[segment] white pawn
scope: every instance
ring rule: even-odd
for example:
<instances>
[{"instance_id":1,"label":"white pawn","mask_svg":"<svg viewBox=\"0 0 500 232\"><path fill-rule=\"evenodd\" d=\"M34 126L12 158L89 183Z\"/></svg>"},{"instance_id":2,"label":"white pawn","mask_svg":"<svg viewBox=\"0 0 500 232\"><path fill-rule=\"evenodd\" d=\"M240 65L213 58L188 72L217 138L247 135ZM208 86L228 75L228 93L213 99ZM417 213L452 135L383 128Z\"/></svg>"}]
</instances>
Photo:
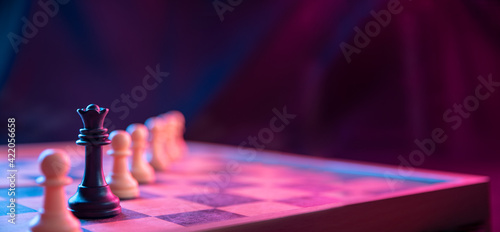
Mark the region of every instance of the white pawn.
<instances>
[{"instance_id":1,"label":"white pawn","mask_svg":"<svg viewBox=\"0 0 500 232\"><path fill-rule=\"evenodd\" d=\"M165 152L164 145L165 135L163 129L164 124L162 118L149 118L145 123L148 128L150 132L150 151L148 155L148 159L151 165L155 170L160 171L164 171L169 167L170 163L170 159Z\"/></svg>"},{"instance_id":2,"label":"white pawn","mask_svg":"<svg viewBox=\"0 0 500 232\"><path fill-rule=\"evenodd\" d=\"M126 130L131 136L132 142L132 161L130 170L132 175L140 184L144 184L153 183L155 180L155 175L153 167L146 161L144 155L147 143L148 135L148 131L147 127L142 124L136 123L128 126Z\"/></svg>"},{"instance_id":3,"label":"white pawn","mask_svg":"<svg viewBox=\"0 0 500 232\"><path fill-rule=\"evenodd\" d=\"M40 155L38 161L42 172L44 176L37 178L37 183L45 187L43 209L40 210L40 214L31 220L30 225L31 232L73 232L82 231L80 228L80 222L68 209L64 187L66 185L70 184L72 180L67 176L70 166L70 161L67 155L64 151L57 149L45 149Z\"/></svg>"},{"instance_id":4,"label":"white pawn","mask_svg":"<svg viewBox=\"0 0 500 232\"><path fill-rule=\"evenodd\" d=\"M175 135L174 136L178 147L179 153L179 157L177 158L183 158L181 157L185 156L188 151L188 148L184 139L185 127L185 118L183 114L181 112L177 111L172 111L170 112L173 116L174 120L174 131Z\"/></svg>"},{"instance_id":5,"label":"white pawn","mask_svg":"<svg viewBox=\"0 0 500 232\"><path fill-rule=\"evenodd\" d=\"M166 143L166 148L169 154L173 160L177 160L183 157L187 152L187 146L183 137L185 129L185 120L184 116L180 111L172 110L162 115L166 122L167 126L165 126L165 133L167 134Z\"/></svg>"},{"instance_id":6,"label":"white pawn","mask_svg":"<svg viewBox=\"0 0 500 232\"><path fill-rule=\"evenodd\" d=\"M161 115L158 118L162 120L162 131L164 134L163 143L164 147L164 151L171 161L174 161L178 159L178 147L176 142L175 141L175 134L172 115L168 113Z\"/></svg>"},{"instance_id":7,"label":"white pawn","mask_svg":"<svg viewBox=\"0 0 500 232\"><path fill-rule=\"evenodd\" d=\"M121 199L128 199L135 198L139 196L139 192L138 183L132 176L128 168L127 161L127 157L131 155L130 145L131 143L131 138L129 134L125 131L121 130L112 131L109 137L111 140L111 149L106 153L114 158L113 167L111 171L106 178L106 181L110 187L111 191L117 196Z\"/></svg>"},{"instance_id":8,"label":"white pawn","mask_svg":"<svg viewBox=\"0 0 500 232\"><path fill-rule=\"evenodd\" d=\"M169 158L170 156L170 160L174 161L180 158L179 149L179 144L177 143L174 118L172 114L168 113L162 115L163 122L164 124L163 129L163 133L165 133L165 137L164 141L165 147L165 151L168 155Z\"/></svg>"}]
</instances>

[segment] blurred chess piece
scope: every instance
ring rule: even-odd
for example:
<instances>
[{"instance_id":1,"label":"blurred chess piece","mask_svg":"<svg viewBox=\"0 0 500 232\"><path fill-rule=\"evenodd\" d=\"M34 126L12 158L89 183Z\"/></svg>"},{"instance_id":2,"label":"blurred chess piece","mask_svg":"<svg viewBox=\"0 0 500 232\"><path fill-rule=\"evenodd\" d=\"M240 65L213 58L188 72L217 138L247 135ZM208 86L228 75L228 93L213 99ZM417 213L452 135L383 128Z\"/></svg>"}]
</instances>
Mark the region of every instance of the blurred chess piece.
<instances>
[{"instance_id":1,"label":"blurred chess piece","mask_svg":"<svg viewBox=\"0 0 500 232\"><path fill-rule=\"evenodd\" d=\"M173 160L177 160L182 158L187 152L187 146L184 140L183 136L185 129L185 119L182 113L178 111L173 110L161 115L163 119L165 124L164 128L165 138L165 149L167 153L171 158Z\"/></svg>"},{"instance_id":2,"label":"blurred chess piece","mask_svg":"<svg viewBox=\"0 0 500 232\"><path fill-rule=\"evenodd\" d=\"M111 149L106 153L114 158L113 166L112 170L106 178L106 181L110 187L111 191L118 197L121 199L128 199L135 198L139 196L139 192L138 183L136 179L134 179L132 175L128 169L127 158L132 153L130 149L131 141L131 137L126 131L120 130L112 131L109 137L111 140Z\"/></svg>"},{"instance_id":3,"label":"blurred chess piece","mask_svg":"<svg viewBox=\"0 0 500 232\"><path fill-rule=\"evenodd\" d=\"M147 184L155 182L155 173L153 168L146 160L144 155L146 150L147 141L149 133L147 128L144 124L136 123L128 126L126 130L131 136L132 142L132 160L130 169L133 177L141 184Z\"/></svg>"},{"instance_id":4,"label":"blurred chess piece","mask_svg":"<svg viewBox=\"0 0 500 232\"><path fill-rule=\"evenodd\" d=\"M44 187L44 198L43 207L38 215L30 221L30 229L34 232L73 232L82 231L80 227L80 222L68 209L64 187L72 182L72 179L67 176L67 174L70 168L70 161L67 155L63 150L55 149L45 149L40 155L38 160L43 176L37 178L37 183Z\"/></svg>"},{"instance_id":5,"label":"blurred chess piece","mask_svg":"<svg viewBox=\"0 0 500 232\"><path fill-rule=\"evenodd\" d=\"M146 120L145 124L148 128L150 132L150 150L148 154L148 159L152 167L157 171L166 171L170 164L170 159L165 151L164 143L165 141L164 124L163 119L154 117Z\"/></svg>"},{"instance_id":6,"label":"blurred chess piece","mask_svg":"<svg viewBox=\"0 0 500 232\"><path fill-rule=\"evenodd\" d=\"M171 111L169 112L173 115L174 121L174 137L176 141L178 148L178 159L183 157L187 154L188 150L188 148L184 139L185 127L185 118L183 114L181 112L177 111Z\"/></svg>"},{"instance_id":7,"label":"blurred chess piece","mask_svg":"<svg viewBox=\"0 0 500 232\"><path fill-rule=\"evenodd\" d=\"M178 159L178 147L175 141L175 134L172 115L171 115L167 113L167 114L160 115L161 120L163 121L163 125L162 130L164 134L164 138L163 142L164 146L164 151L171 161L174 161Z\"/></svg>"}]
</instances>

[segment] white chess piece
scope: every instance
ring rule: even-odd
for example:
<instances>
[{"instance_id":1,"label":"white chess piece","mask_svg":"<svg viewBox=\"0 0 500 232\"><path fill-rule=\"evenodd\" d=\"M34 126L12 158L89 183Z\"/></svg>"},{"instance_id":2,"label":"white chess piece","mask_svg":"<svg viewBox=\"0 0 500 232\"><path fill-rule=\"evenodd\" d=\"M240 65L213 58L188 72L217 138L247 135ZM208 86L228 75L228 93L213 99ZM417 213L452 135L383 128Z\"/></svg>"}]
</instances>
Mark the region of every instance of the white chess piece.
<instances>
[{"instance_id":1,"label":"white chess piece","mask_svg":"<svg viewBox=\"0 0 500 232\"><path fill-rule=\"evenodd\" d=\"M176 141L179 151L179 158L181 158L187 154L188 150L188 148L186 143L184 139L185 127L185 118L183 114L181 112L177 111L172 111L172 114L175 120L174 119L175 125L175 137Z\"/></svg>"},{"instance_id":2,"label":"white chess piece","mask_svg":"<svg viewBox=\"0 0 500 232\"><path fill-rule=\"evenodd\" d=\"M174 151L172 151L174 159L179 159L183 157L187 152L187 146L185 141L183 135L185 131L185 117L181 112L174 110L165 113L163 118L167 119L169 126L168 133L171 137L170 138L170 149Z\"/></svg>"},{"instance_id":3,"label":"white chess piece","mask_svg":"<svg viewBox=\"0 0 500 232\"><path fill-rule=\"evenodd\" d=\"M164 147L165 152L172 162L179 158L178 151L178 147L176 142L175 141L175 130L173 122L173 118L171 114L167 113L162 115L159 118L163 121L163 125L162 130L164 134L164 137L163 141Z\"/></svg>"},{"instance_id":4,"label":"white chess piece","mask_svg":"<svg viewBox=\"0 0 500 232\"><path fill-rule=\"evenodd\" d=\"M163 171L167 169L170 164L170 160L165 151L164 145L165 135L163 131L163 120L159 118L150 118L144 123L148 128L150 132L150 150L148 154L148 159L151 165L155 170L159 171Z\"/></svg>"},{"instance_id":5,"label":"white chess piece","mask_svg":"<svg viewBox=\"0 0 500 232\"><path fill-rule=\"evenodd\" d=\"M131 138L129 134L125 131L121 130L117 130L110 133L111 145L112 148L106 153L114 158L112 171L110 172L106 178L106 181L110 187L111 191L117 196L121 199L128 199L135 198L139 196L139 191L138 184L137 180L133 178L128 168L127 161L127 157L131 155L130 145L131 143Z\"/></svg>"},{"instance_id":6,"label":"white chess piece","mask_svg":"<svg viewBox=\"0 0 500 232\"><path fill-rule=\"evenodd\" d=\"M146 160L144 156L146 148L148 136L149 132L146 126L142 124L136 123L128 126L126 130L131 136L132 142L132 161L130 169L132 175L140 184L144 184L153 183L155 180L155 173L153 168Z\"/></svg>"},{"instance_id":7,"label":"white chess piece","mask_svg":"<svg viewBox=\"0 0 500 232\"><path fill-rule=\"evenodd\" d=\"M68 210L68 207L64 187L72 182L71 178L67 177L70 166L70 161L67 155L64 151L57 149L45 149L40 155L38 161L42 172L44 176L38 178L36 182L45 187L44 194L44 198L43 209L40 210L40 214L31 220L30 225L31 231L36 232L74 232L81 231L79 220Z\"/></svg>"}]
</instances>

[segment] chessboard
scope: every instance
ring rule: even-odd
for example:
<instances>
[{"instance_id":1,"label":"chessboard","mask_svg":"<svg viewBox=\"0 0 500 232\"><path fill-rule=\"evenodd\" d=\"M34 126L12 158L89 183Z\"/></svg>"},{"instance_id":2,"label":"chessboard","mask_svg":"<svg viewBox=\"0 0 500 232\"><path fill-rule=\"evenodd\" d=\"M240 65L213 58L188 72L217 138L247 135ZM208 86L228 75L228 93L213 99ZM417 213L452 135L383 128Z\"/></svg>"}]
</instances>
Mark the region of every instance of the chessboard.
<instances>
[{"instance_id":1,"label":"chessboard","mask_svg":"<svg viewBox=\"0 0 500 232\"><path fill-rule=\"evenodd\" d=\"M140 186L140 195L137 199L121 200L122 213L115 217L93 220L80 219L82 231L292 231L489 231L489 194L487 177L415 169L410 172L400 167L322 158L268 151L249 152L245 149L229 146L195 142L188 142L189 152L182 160L172 164L168 170L156 173L156 183ZM22 144L17 145L15 193L15 224L8 223L10 198L7 194L10 181L6 178L0 179L0 231L27 231L31 220L42 206L43 188L36 184L35 179L41 175L37 162L38 155L46 148L57 148L65 150L69 155L71 162L70 176L74 181L64 188L68 197L74 194L82 178L85 157L83 148L73 142ZM104 174L109 173L112 163L110 156L104 156ZM8 162L0 160L0 168L7 174Z\"/></svg>"}]
</instances>

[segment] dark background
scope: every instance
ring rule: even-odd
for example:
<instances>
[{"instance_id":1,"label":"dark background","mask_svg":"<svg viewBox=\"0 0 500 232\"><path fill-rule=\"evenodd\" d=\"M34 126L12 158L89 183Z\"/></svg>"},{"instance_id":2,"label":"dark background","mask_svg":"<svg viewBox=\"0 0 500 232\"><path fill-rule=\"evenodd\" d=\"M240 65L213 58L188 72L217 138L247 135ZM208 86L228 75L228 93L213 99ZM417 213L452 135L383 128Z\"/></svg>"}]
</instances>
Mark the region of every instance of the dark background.
<instances>
[{"instance_id":1,"label":"dark background","mask_svg":"<svg viewBox=\"0 0 500 232\"><path fill-rule=\"evenodd\" d=\"M341 49L342 42L355 46L356 26L364 31L366 25L375 20L370 11L380 12L388 9L388 0L333 0L220 1L231 9L219 16L212 0L198 1L71 1L66 4L58 4L58 10L43 23L26 43L14 47L9 39L10 33L23 36L24 17L33 24L38 12L46 12L38 1L0 1L0 50L0 119L16 118L16 138L19 143L31 143L75 140L82 125L76 110L91 103L110 108L115 101L119 102L109 114L108 129L119 129L173 109L183 112L187 120L186 138L192 140L239 145L269 126L275 108L282 112L284 106L296 117L264 147L270 149L312 155L398 164L418 147L413 141L428 139L435 128L442 128L448 140L435 146L436 150L419 163L418 167L487 175L492 178L492 211L495 225L499 224L500 130L500 90L495 91L458 121L448 122L442 116L456 104L463 104L481 83L478 76L500 82L500 2L491 0L400 1L400 13L392 14L390 21L348 62ZM146 91L146 95L132 107L121 101L123 95L132 95L143 83L148 67L156 69L157 64L161 71L169 73L157 87ZM8 133L0 133L0 143L6 144Z\"/></svg>"}]
</instances>

